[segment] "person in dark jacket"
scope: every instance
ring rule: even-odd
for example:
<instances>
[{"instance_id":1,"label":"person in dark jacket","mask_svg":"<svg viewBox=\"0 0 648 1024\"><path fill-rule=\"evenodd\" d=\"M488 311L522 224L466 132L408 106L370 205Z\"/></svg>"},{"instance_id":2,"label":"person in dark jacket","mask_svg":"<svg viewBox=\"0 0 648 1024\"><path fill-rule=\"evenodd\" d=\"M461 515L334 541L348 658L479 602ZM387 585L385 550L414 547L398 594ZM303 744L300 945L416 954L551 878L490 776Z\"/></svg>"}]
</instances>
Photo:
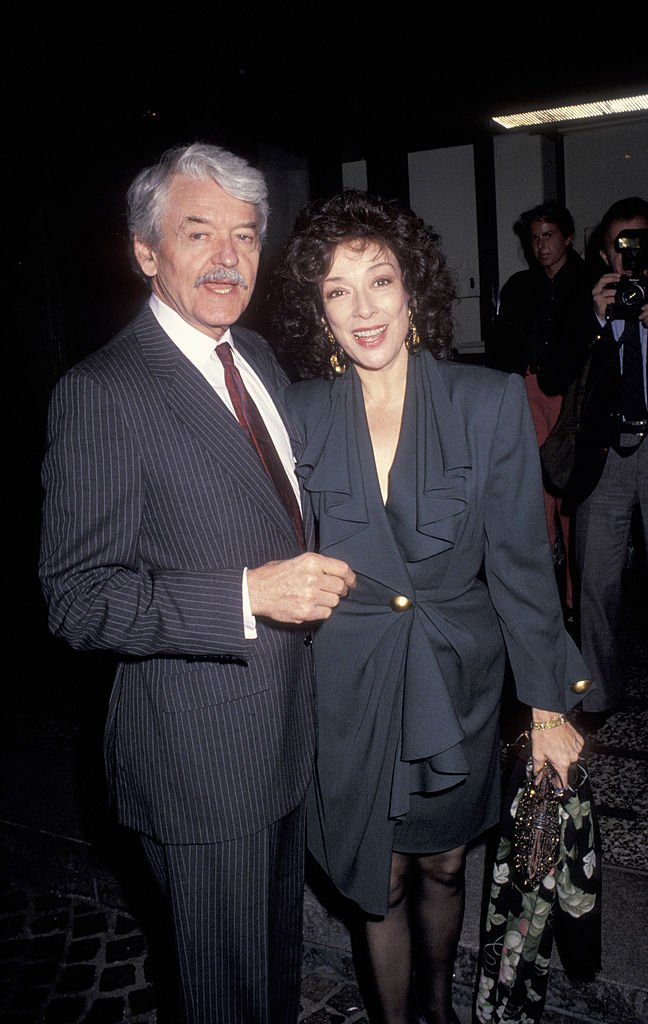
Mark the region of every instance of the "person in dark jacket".
<instances>
[{"instance_id":1,"label":"person in dark jacket","mask_svg":"<svg viewBox=\"0 0 648 1024\"><path fill-rule=\"evenodd\" d=\"M622 706L625 695L625 681L620 654L619 637L623 601L622 580L634 516L646 546L648 513L648 395L646 381L648 357L648 268L645 256L648 200L634 196L616 201L607 211L597 232L604 271L592 289L592 327L591 356L576 438L576 460L567 493L575 520L574 543L581 650L597 684L596 696L582 701L589 729L601 726L612 711ZM619 241L629 235L637 242L640 253L633 277L639 285L636 308L626 307L618 299L617 290L622 281L633 282Z\"/></svg>"},{"instance_id":2,"label":"person in dark jacket","mask_svg":"<svg viewBox=\"0 0 648 1024\"><path fill-rule=\"evenodd\" d=\"M574 223L570 212L562 205L546 202L523 213L517 226L529 263L529 270L515 273L503 286L488 359L490 366L523 375L539 447L543 443L556 423L565 393L586 356L591 302L590 284L584 261L573 249ZM555 547L559 530L565 561L564 602L568 613L572 606L572 584L567 553L569 542L569 518L562 507L562 498L545 482L544 496L547 527L552 551Z\"/></svg>"}]
</instances>

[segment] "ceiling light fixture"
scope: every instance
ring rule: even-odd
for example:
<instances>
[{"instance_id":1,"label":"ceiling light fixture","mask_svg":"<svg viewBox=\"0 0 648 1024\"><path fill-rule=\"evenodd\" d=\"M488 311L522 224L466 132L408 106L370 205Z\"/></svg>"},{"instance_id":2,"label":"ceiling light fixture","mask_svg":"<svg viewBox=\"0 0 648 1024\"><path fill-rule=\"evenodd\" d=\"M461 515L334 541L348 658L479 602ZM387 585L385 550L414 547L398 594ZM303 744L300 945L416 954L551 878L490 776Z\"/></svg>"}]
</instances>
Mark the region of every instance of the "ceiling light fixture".
<instances>
[{"instance_id":1,"label":"ceiling light fixture","mask_svg":"<svg viewBox=\"0 0 648 1024\"><path fill-rule=\"evenodd\" d=\"M564 121L606 116L624 113L648 110L648 94L622 98L598 100L572 105L507 115L501 115L493 117L493 121L507 129L553 123Z\"/></svg>"}]
</instances>

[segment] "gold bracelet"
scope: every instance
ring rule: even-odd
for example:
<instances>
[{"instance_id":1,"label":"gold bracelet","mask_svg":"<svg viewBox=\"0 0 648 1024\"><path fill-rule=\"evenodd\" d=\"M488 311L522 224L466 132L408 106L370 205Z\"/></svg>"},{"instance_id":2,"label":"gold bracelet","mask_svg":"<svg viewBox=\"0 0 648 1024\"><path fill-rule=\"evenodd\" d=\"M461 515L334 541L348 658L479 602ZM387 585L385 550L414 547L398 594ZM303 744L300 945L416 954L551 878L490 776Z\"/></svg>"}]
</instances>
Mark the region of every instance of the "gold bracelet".
<instances>
[{"instance_id":1,"label":"gold bracelet","mask_svg":"<svg viewBox=\"0 0 648 1024\"><path fill-rule=\"evenodd\" d=\"M553 729L566 723L566 715L562 713L545 721L539 722L532 721L531 726L531 730L544 730Z\"/></svg>"}]
</instances>

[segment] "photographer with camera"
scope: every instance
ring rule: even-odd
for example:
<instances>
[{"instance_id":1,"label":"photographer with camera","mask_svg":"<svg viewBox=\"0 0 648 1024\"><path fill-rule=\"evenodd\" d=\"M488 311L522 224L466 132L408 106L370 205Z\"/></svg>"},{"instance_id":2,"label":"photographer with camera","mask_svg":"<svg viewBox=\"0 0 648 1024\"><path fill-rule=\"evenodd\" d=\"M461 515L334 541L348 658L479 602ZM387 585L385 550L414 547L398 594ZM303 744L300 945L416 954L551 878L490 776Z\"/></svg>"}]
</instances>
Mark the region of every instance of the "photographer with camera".
<instances>
[{"instance_id":1,"label":"photographer with camera","mask_svg":"<svg viewBox=\"0 0 648 1024\"><path fill-rule=\"evenodd\" d=\"M600 277L592 292L594 311L598 327L593 341L584 398L576 435L576 462L569 488L570 503L575 509L574 553L579 592L581 652L596 684L582 702L587 723L595 729L624 701L624 683L619 654L619 631L622 602L622 573L626 562L631 523L635 508L639 506L645 539L648 510L648 418L646 386L648 303L648 202L636 196L613 203L600 224L600 255L610 269Z\"/></svg>"}]
</instances>

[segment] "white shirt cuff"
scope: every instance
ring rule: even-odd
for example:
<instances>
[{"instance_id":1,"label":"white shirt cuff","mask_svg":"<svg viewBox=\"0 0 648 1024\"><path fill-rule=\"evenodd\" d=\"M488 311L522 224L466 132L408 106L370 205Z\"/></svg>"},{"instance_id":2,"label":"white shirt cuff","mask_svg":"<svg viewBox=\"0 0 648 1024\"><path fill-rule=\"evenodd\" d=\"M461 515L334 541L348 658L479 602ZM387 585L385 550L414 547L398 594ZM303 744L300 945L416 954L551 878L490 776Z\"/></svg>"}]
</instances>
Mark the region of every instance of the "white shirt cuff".
<instances>
[{"instance_id":1,"label":"white shirt cuff","mask_svg":"<svg viewBox=\"0 0 648 1024\"><path fill-rule=\"evenodd\" d=\"M257 639L256 623L256 619L251 610L251 606L247 582L247 567L245 567L243 572L242 583L242 603L244 627L244 635L245 639Z\"/></svg>"}]
</instances>

